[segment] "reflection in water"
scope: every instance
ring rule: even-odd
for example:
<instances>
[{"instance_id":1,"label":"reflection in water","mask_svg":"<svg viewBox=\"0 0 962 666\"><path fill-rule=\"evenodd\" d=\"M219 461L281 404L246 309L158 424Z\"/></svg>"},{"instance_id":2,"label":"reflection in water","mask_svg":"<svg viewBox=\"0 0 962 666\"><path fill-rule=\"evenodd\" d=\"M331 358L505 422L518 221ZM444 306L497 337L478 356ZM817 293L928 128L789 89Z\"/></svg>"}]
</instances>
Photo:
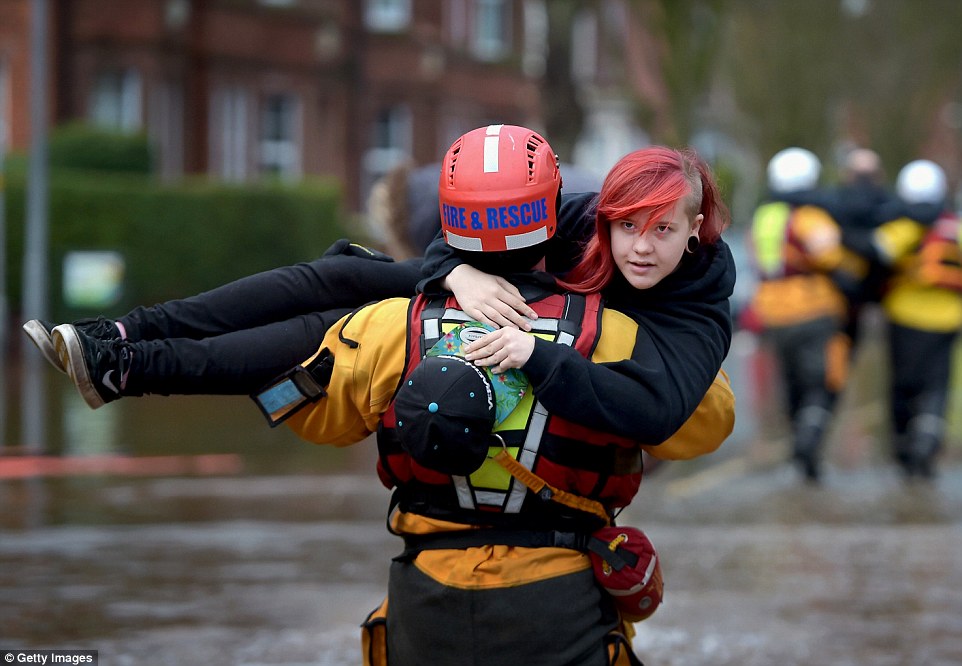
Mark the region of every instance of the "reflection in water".
<instances>
[{"instance_id":1,"label":"reflection in water","mask_svg":"<svg viewBox=\"0 0 962 666\"><path fill-rule=\"evenodd\" d=\"M22 529L38 528L49 523L49 486L43 478L29 478L18 481L0 481L0 529L7 529L11 528ZM4 464L0 459L0 465Z\"/></svg>"},{"instance_id":2,"label":"reflection in water","mask_svg":"<svg viewBox=\"0 0 962 666\"><path fill-rule=\"evenodd\" d=\"M0 454L0 527L19 529L73 522L127 522L153 515L152 520L163 514L133 503L127 514L119 506L105 507L97 499L104 488L110 488L126 477L215 476L241 475L248 477L298 475L362 472L372 476L376 454L372 440L347 448L315 446L300 440L284 427L271 429L247 396L153 396L124 399L92 411L65 375L45 365L47 440L41 456L8 443L20 441L16 423L4 423L8 444ZM8 393L7 414L19 412L18 396ZM193 500L197 515L205 515L206 497ZM15 365L5 374L10 385L18 379ZM190 502L181 516L189 520Z\"/></svg>"},{"instance_id":3,"label":"reflection in water","mask_svg":"<svg viewBox=\"0 0 962 666\"><path fill-rule=\"evenodd\" d=\"M64 455L91 455L117 452L120 435L120 413L116 410L105 408L91 410L78 392L67 386L70 390L62 391L63 442L61 449Z\"/></svg>"},{"instance_id":4,"label":"reflection in water","mask_svg":"<svg viewBox=\"0 0 962 666\"><path fill-rule=\"evenodd\" d=\"M94 410L88 408L66 375L44 365L44 380L46 388L47 436L43 453L49 455L84 456L111 454L136 456L193 455L232 453L244 456L244 469L252 473L274 473L332 471L363 468L375 459L365 445L343 448L313 446L300 440L284 426L271 429L247 396L149 396L142 398L126 398ZM7 446L5 453L22 454L18 423L5 424ZM8 393L7 414L19 413L19 397L15 390ZM13 365L5 374L11 386L17 381L17 368Z\"/></svg>"}]
</instances>

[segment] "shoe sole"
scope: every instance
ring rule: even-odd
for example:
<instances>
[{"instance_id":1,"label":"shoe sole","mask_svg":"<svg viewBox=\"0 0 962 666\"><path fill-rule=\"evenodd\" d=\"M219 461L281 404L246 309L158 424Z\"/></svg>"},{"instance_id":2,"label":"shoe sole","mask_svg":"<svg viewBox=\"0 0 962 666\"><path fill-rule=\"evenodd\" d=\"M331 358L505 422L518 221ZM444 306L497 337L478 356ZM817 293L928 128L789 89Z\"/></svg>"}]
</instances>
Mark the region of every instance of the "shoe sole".
<instances>
[{"instance_id":1,"label":"shoe sole","mask_svg":"<svg viewBox=\"0 0 962 666\"><path fill-rule=\"evenodd\" d=\"M37 320L31 320L23 324L22 328L28 337L38 349L45 360L61 372L66 373L66 369L61 360L54 345L51 335L41 323Z\"/></svg>"},{"instance_id":2,"label":"shoe sole","mask_svg":"<svg viewBox=\"0 0 962 666\"><path fill-rule=\"evenodd\" d=\"M67 374L74 382L83 399L92 409L96 409L106 404L94 386L88 369L84 360L83 348L75 328L69 324L55 327L52 333L53 344Z\"/></svg>"}]
</instances>

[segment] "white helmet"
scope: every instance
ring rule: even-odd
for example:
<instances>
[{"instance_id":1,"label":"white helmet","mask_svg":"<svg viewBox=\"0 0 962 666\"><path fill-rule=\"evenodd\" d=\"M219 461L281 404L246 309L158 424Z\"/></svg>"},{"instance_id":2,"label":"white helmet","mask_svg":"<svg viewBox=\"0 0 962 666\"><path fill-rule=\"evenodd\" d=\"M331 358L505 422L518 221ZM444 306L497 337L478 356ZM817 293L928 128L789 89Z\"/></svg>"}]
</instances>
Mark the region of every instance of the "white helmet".
<instances>
[{"instance_id":1,"label":"white helmet","mask_svg":"<svg viewBox=\"0 0 962 666\"><path fill-rule=\"evenodd\" d=\"M767 174L769 187L776 193L786 193L813 189L816 185L820 176L821 164L817 156L812 152L802 148L793 147L784 149L775 154L768 163Z\"/></svg>"},{"instance_id":2,"label":"white helmet","mask_svg":"<svg viewBox=\"0 0 962 666\"><path fill-rule=\"evenodd\" d=\"M933 204L943 204L947 193L947 186L946 177L943 169L933 162L928 160L916 160L905 165L898 174L896 185L896 192L903 201L910 204L926 203Z\"/></svg>"}]
</instances>

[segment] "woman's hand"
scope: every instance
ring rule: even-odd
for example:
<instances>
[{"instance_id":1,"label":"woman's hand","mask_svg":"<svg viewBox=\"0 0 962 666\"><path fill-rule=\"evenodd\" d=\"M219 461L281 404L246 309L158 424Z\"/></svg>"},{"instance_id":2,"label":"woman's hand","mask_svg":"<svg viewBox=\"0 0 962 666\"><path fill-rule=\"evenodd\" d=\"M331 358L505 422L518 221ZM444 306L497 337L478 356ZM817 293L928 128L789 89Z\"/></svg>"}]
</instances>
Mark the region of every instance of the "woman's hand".
<instances>
[{"instance_id":1,"label":"woman's hand","mask_svg":"<svg viewBox=\"0 0 962 666\"><path fill-rule=\"evenodd\" d=\"M490 275L466 264L461 264L452 270L441 285L453 292L458 302L466 314L478 321L499 327L512 326L526 331L531 329L530 323L524 318L537 319L537 315L527 304L516 287L503 278Z\"/></svg>"},{"instance_id":2,"label":"woman's hand","mask_svg":"<svg viewBox=\"0 0 962 666\"><path fill-rule=\"evenodd\" d=\"M491 366L492 372L499 373L511 368L522 368L532 354L535 344L534 336L523 332L518 329L507 327L486 334L477 340L464 347L465 358L479 366Z\"/></svg>"}]
</instances>

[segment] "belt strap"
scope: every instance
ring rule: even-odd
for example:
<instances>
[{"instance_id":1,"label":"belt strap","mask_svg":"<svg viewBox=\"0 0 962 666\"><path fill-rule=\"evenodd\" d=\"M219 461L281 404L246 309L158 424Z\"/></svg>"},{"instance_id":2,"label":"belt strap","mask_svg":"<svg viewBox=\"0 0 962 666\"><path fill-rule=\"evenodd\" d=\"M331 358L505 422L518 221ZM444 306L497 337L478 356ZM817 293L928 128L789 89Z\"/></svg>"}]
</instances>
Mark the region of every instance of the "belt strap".
<instances>
[{"instance_id":1,"label":"belt strap","mask_svg":"<svg viewBox=\"0 0 962 666\"><path fill-rule=\"evenodd\" d=\"M405 562L412 561L419 552L426 550L457 550L488 545L498 545L535 548L548 547L567 548L584 552L588 551L591 534L579 532L545 531L479 528L475 529L414 535L404 535L405 550L392 561Z\"/></svg>"},{"instance_id":2,"label":"belt strap","mask_svg":"<svg viewBox=\"0 0 962 666\"><path fill-rule=\"evenodd\" d=\"M391 559L397 562L410 562L423 550L458 550L489 545L500 545L518 547L541 548L545 547L566 548L586 553L591 552L599 556L612 569L619 571L626 566L633 567L637 564L638 558L637 554L617 547L617 542L609 543L591 534L583 532L568 532L552 530L520 530L489 528L474 529L413 535L409 534L403 535L405 547L403 552Z\"/></svg>"}]
</instances>

